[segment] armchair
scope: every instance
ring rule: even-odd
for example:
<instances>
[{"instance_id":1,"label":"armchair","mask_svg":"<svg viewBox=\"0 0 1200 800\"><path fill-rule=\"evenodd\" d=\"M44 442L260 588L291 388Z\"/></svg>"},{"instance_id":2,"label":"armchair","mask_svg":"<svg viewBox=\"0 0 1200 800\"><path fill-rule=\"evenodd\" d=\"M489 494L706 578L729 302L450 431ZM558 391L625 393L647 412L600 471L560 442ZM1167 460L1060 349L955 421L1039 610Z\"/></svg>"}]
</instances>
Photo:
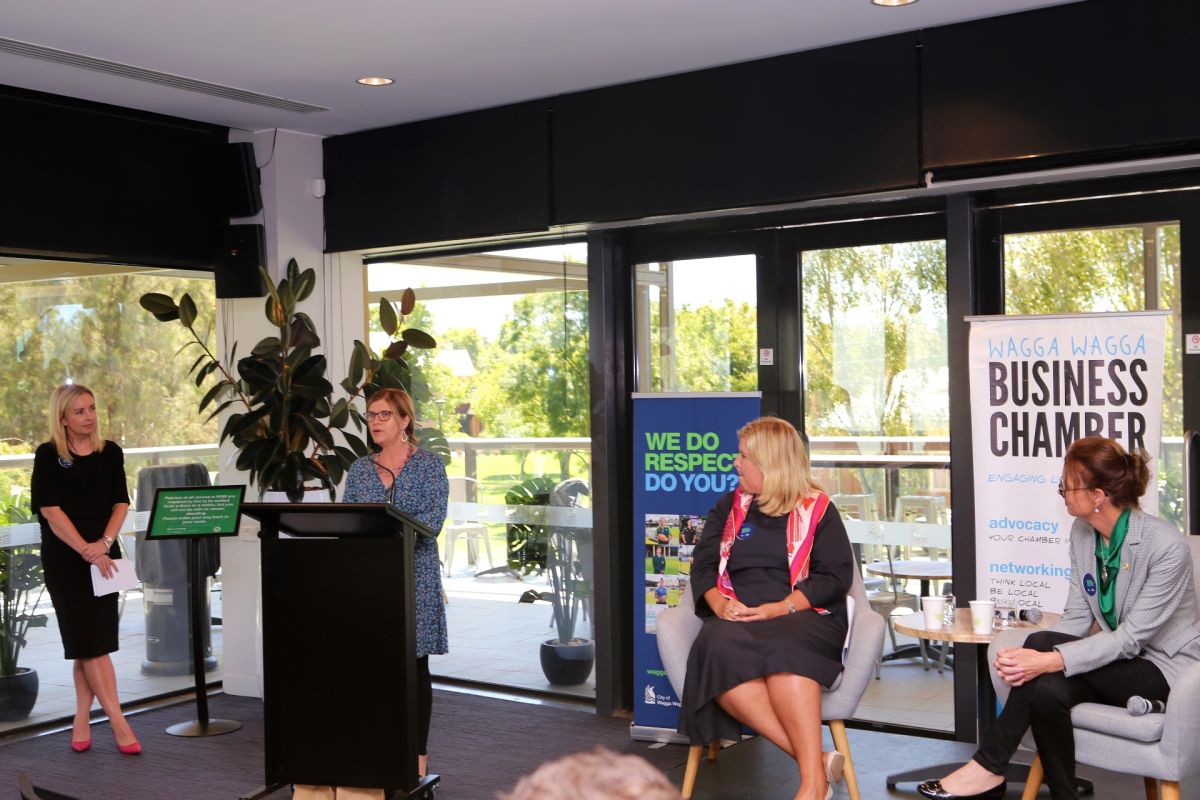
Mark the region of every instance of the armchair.
<instances>
[{"instance_id":1,"label":"armchair","mask_svg":"<svg viewBox=\"0 0 1200 800\"><path fill-rule=\"evenodd\" d=\"M872 610L864 590L861 576L856 569L850 594L855 599L849 650L844 660L845 670L833 686L822 694L822 719L828 724L837 749L845 758L844 779L852 800L861 800L844 722L853 715L871 680L884 641L884 622L881 616ZM678 606L666 610L657 617L657 644L668 678L677 696L682 696L688 656L693 642L699 633L702 623L695 613L690 583L684 590ZM686 800L692 796L703 746L691 746L682 789L682 796ZM716 760L719 743L709 743L708 760Z\"/></svg>"},{"instance_id":2,"label":"armchair","mask_svg":"<svg viewBox=\"0 0 1200 800\"><path fill-rule=\"evenodd\" d=\"M1173 686L1165 713L1154 713L1139 717L1132 716L1123 708L1093 703L1084 703L1074 707L1071 716L1074 732L1077 762L1115 771L1143 775L1147 800L1156 800L1160 784L1163 800L1179 800L1181 780L1200 774L1200 718L1195 713L1200 706L1200 665L1194 665ZM989 663L993 663L998 649L1019 645L1028 632L1013 630L997 636L988 648ZM1040 759L1035 758L1021 800L1033 800L1045 774ZM1200 536L1189 536L1195 576L1200 574ZM993 673L992 678L999 701L1005 702L1009 688ZM1027 732L1022 744L1031 749L1035 749L1031 734Z\"/></svg>"}]
</instances>

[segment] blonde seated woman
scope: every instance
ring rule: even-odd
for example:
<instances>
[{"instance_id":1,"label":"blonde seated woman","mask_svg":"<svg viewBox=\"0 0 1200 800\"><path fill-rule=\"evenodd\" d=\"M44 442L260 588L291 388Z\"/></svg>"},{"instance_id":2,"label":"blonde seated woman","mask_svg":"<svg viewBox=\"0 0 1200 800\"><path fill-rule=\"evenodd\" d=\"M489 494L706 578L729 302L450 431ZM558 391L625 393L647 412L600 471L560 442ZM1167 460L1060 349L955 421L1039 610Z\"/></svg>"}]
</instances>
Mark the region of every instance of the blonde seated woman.
<instances>
[{"instance_id":1,"label":"blonde seated woman","mask_svg":"<svg viewBox=\"0 0 1200 800\"><path fill-rule=\"evenodd\" d=\"M697 614L705 621L689 655L678 730L695 745L740 738L743 724L766 737L796 760L802 782L794 800L822 800L832 795L831 784L840 780L844 757L821 751L821 693L842 673L841 653L848 626L846 600L855 567L851 547L840 515L812 480L807 452L795 428L784 420L763 416L739 430L739 452L734 464L741 480L738 488L718 500L694 549L691 579Z\"/></svg>"}]
</instances>

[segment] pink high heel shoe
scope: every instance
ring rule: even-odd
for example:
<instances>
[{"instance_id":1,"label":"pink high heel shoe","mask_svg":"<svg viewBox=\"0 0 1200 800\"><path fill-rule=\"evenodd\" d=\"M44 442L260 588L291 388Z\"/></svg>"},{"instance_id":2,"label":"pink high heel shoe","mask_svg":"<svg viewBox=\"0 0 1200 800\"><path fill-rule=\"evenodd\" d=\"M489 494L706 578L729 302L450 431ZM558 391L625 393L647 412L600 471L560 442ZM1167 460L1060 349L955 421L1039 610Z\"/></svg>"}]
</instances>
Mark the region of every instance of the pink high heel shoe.
<instances>
[{"instance_id":1,"label":"pink high heel shoe","mask_svg":"<svg viewBox=\"0 0 1200 800\"><path fill-rule=\"evenodd\" d=\"M142 748L139 741L135 739L132 743L125 745L118 745L118 751L124 755L136 755L141 754Z\"/></svg>"},{"instance_id":2,"label":"pink high heel shoe","mask_svg":"<svg viewBox=\"0 0 1200 800\"><path fill-rule=\"evenodd\" d=\"M77 753L81 753L90 749L92 745L92 739L90 736L88 739L79 741L71 740L71 749Z\"/></svg>"}]
</instances>

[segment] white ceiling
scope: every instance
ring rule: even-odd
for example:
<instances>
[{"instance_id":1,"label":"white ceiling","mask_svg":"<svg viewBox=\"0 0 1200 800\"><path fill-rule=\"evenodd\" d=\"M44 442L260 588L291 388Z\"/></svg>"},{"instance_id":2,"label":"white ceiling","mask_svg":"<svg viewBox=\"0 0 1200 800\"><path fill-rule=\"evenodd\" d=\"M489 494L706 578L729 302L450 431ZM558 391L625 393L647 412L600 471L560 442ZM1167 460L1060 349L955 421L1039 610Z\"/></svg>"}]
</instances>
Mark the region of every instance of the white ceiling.
<instances>
[{"instance_id":1,"label":"white ceiling","mask_svg":"<svg viewBox=\"0 0 1200 800\"><path fill-rule=\"evenodd\" d=\"M323 135L351 132L574 91L1062 3L1067 0L925 0L900 8L875 7L867 0L477 0L198 0L0 0L0 37L330 108L307 114L270 109L9 53L0 53L0 83L253 130L280 128ZM368 88L355 84L356 77L382 74L397 79L392 87Z\"/></svg>"}]
</instances>

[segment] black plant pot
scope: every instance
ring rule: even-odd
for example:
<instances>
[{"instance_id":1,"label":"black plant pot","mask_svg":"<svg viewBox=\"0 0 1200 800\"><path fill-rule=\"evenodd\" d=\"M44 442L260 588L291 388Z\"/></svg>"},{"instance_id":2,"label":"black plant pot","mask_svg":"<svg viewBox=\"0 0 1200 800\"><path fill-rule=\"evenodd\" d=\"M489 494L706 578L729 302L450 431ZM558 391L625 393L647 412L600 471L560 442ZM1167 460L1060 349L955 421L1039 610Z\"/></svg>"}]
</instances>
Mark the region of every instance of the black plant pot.
<instances>
[{"instance_id":1,"label":"black plant pot","mask_svg":"<svg viewBox=\"0 0 1200 800\"><path fill-rule=\"evenodd\" d=\"M27 718L33 709L38 693L39 683L36 671L28 668L18 668L16 675L0 676L0 722L18 721Z\"/></svg>"},{"instance_id":2,"label":"black plant pot","mask_svg":"<svg viewBox=\"0 0 1200 800\"><path fill-rule=\"evenodd\" d=\"M584 682L590 675L594 658L594 643L590 640L575 639L567 644L562 644L557 640L549 640L542 643L540 650L540 660L543 671L550 685L573 686Z\"/></svg>"}]
</instances>

